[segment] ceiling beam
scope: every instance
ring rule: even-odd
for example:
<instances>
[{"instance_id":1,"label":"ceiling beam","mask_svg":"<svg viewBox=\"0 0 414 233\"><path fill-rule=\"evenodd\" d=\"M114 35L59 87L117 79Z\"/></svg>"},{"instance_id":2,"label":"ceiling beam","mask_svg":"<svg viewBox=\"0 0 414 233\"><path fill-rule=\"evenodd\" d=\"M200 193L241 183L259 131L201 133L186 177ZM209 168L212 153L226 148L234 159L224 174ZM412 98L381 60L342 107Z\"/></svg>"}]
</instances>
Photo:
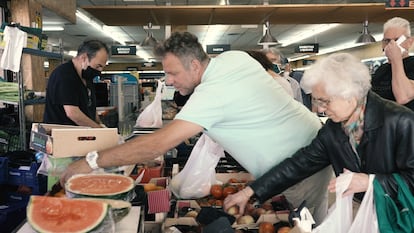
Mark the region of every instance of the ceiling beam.
<instances>
[{"instance_id":1,"label":"ceiling beam","mask_svg":"<svg viewBox=\"0 0 414 233\"><path fill-rule=\"evenodd\" d=\"M133 5L123 6L80 6L85 10L105 24L111 26L134 26L145 25L149 22L155 22L160 25L202 25L225 24L263 24L267 19L272 24L302 24L339 23L360 23L367 19L373 23L382 23L395 16L403 17L410 21L414 21L414 8L386 8L384 3L356 3L354 4L288 4L266 5L229 5L223 6L219 5L171 6L137 6Z\"/></svg>"}]
</instances>

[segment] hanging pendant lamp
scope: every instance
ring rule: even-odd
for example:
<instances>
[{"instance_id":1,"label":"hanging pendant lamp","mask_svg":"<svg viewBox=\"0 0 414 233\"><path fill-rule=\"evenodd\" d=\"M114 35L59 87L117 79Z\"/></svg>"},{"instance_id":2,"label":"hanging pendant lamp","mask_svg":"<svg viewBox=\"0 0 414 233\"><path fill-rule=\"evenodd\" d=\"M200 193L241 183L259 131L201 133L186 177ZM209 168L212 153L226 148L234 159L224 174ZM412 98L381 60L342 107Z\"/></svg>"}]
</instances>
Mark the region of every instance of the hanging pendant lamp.
<instances>
[{"instance_id":1,"label":"hanging pendant lamp","mask_svg":"<svg viewBox=\"0 0 414 233\"><path fill-rule=\"evenodd\" d=\"M365 20L363 24L363 29L362 33L358 38L356 41L356 43L371 43L376 42L375 38L369 33L368 26L368 20Z\"/></svg>"},{"instance_id":2,"label":"hanging pendant lamp","mask_svg":"<svg viewBox=\"0 0 414 233\"><path fill-rule=\"evenodd\" d=\"M152 23L150 22L148 25L147 37L142 41L141 46L144 47L154 47L158 42L154 37L152 31L151 32L152 27Z\"/></svg>"},{"instance_id":3,"label":"hanging pendant lamp","mask_svg":"<svg viewBox=\"0 0 414 233\"><path fill-rule=\"evenodd\" d=\"M271 35L270 29L270 25L268 21L266 21L265 24L266 28L265 35L259 40L258 44L261 45L275 45L279 44L279 43L276 38Z\"/></svg>"}]
</instances>

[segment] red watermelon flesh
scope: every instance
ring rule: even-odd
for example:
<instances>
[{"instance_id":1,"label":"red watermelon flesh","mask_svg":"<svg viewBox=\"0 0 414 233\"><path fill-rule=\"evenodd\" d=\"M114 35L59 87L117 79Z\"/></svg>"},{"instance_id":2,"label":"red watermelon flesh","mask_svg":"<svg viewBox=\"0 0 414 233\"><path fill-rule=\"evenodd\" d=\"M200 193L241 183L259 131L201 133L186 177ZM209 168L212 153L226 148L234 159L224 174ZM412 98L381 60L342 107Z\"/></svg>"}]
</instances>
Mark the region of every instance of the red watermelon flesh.
<instances>
[{"instance_id":1,"label":"red watermelon flesh","mask_svg":"<svg viewBox=\"0 0 414 233\"><path fill-rule=\"evenodd\" d=\"M87 232L92 230L101 224L105 218L108 212L108 204L103 202L99 202L81 199L72 199L44 196L31 196L27 209L27 218L29 223L36 231L43 232L59 233L60 232L72 233L77 232Z\"/></svg>"},{"instance_id":2,"label":"red watermelon flesh","mask_svg":"<svg viewBox=\"0 0 414 233\"><path fill-rule=\"evenodd\" d=\"M134 183L133 179L127 176L116 174L110 174L107 173L103 174L86 174L76 175L70 178L66 184L66 190L72 193L79 194L94 196L108 196L120 194L128 192L134 187Z\"/></svg>"}]
</instances>

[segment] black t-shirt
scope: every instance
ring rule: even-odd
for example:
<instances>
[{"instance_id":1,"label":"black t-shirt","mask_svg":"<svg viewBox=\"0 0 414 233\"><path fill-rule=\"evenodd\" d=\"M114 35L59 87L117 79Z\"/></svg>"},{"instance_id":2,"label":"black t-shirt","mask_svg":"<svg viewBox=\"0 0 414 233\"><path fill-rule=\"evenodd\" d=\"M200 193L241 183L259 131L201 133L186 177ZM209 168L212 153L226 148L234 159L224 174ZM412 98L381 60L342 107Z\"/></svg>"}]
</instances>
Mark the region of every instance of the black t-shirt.
<instances>
[{"instance_id":1,"label":"black t-shirt","mask_svg":"<svg viewBox=\"0 0 414 233\"><path fill-rule=\"evenodd\" d=\"M391 64L385 63L380 66L375 72L372 76L372 90L382 97L391 100L395 101L395 97L392 91L392 77ZM414 80L414 56L411 56L404 59L403 60L404 69L406 74L409 79ZM413 100L404 105L414 111L414 100Z\"/></svg>"},{"instance_id":2,"label":"black t-shirt","mask_svg":"<svg viewBox=\"0 0 414 233\"><path fill-rule=\"evenodd\" d=\"M44 115L44 123L56 124L77 125L66 116L63 106L66 105L78 106L81 111L91 119L95 121L96 115L96 102L95 89L92 81L88 81L86 87L83 83L76 71L72 61L70 61L57 67L50 75L46 91L46 103Z\"/></svg>"}]
</instances>

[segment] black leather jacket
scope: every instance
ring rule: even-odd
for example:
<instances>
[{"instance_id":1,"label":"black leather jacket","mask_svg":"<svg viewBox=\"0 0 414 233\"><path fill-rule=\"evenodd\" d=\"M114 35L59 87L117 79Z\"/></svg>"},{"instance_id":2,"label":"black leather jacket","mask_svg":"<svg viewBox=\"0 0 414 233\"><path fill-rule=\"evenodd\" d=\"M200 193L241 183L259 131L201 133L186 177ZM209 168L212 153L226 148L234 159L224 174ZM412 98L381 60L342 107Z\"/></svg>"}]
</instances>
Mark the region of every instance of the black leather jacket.
<instances>
[{"instance_id":1,"label":"black leather jacket","mask_svg":"<svg viewBox=\"0 0 414 233\"><path fill-rule=\"evenodd\" d=\"M370 91L367 97L364 122L364 132L360 144L357 148L358 156L353 151L348 137L344 132L340 123L336 123L330 120L322 127L311 144L299 150L291 157L274 167L250 185L259 201L264 201L322 169L331 164L337 177L342 172L344 168L357 173L375 174L387 193L394 197L396 193L396 185L391 173L399 173L407 183L413 194L414 186L414 112L405 107L384 99Z\"/></svg>"}]
</instances>

